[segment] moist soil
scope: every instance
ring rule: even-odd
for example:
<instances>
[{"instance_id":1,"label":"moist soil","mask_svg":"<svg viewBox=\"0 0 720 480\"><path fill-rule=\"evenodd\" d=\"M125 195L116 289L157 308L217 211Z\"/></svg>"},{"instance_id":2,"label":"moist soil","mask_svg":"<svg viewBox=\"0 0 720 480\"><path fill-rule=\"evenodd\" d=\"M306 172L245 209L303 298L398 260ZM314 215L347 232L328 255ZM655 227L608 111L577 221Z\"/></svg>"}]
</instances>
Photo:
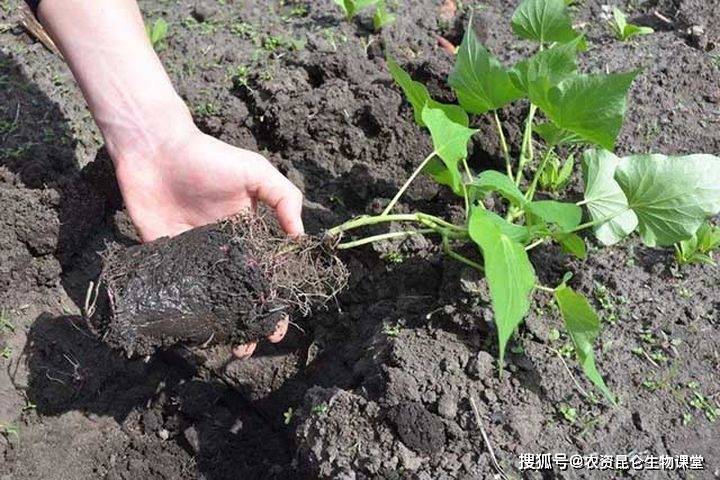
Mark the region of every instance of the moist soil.
<instances>
[{"instance_id":1,"label":"moist soil","mask_svg":"<svg viewBox=\"0 0 720 480\"><path fill-rule=\"evenodd\" d=\"M250 360L231 361L228 347L172 347L145 358L127 359L89 333L80 314L89 282L98 278L106 244L129 246L139 243L121 203L102 142L66 66L18 27L17 0L7 1L0 15L0 305L13 328L3 327L0 366L0 423L18 430L0 437L0 479L188 478L345 478L482 479L496 475L488 445L511 478L618 478L618 473L590 471L518 472L520 453L703 455L705 471L637 473L644 478L716 478L720 473L719 425L697 399L716 405L720 397L719 269L715 266L673 267L672 251L646 249L635 238L611 249L592 248L587 261L570 260L553 246L537 248L531 256L544 284L557 283L566 271L574 271L573 287L590 296L605 320L596 353L599 367L620 400L616 408L582 394L593 389L562 352L569 339L553 340L560 321L542 293L510 349L505 376L497 375L495 333L484 285L473 272L444 257L430 238L374 246L342 254L351 274L347 290L327 309L296 317L285 341L273 346L263 342ZM438 35L458 44L471 11L481 40L508 63L532 49L514 37L507 24L516 1L463 2L456 13L435 1L396 2L397 22L375 35L368 12L347 23L331 1L258 2L181 0L176 2L139 2L148 20L163 17L172 25L159 54L202 129L233 144L260 151L306 193L305 223L315 234L354 215L378 212L431 147L427 134L413 124L411 111L385 70L385 49L441 100L453 100L445 82L453 60L438 44ZM719 7L715 1L671 0L618 2L633 21L653 26L657 33L624 44L614 40L606 25L600 0L587 0L575 9L575 18L592 45L581 61L590 72L643 69L632 90L628 117L619 141L619 152L720 153ZM424 178L411 188L399 208L452 217L457 213L456 199ZM503 167L491 122L480 117L470 159L473 170ZM511 143L518 145L518 126L527 106L519 105L503 111ZM568 195L578 194L577 177Z\"/></svg>"}]
</instances>

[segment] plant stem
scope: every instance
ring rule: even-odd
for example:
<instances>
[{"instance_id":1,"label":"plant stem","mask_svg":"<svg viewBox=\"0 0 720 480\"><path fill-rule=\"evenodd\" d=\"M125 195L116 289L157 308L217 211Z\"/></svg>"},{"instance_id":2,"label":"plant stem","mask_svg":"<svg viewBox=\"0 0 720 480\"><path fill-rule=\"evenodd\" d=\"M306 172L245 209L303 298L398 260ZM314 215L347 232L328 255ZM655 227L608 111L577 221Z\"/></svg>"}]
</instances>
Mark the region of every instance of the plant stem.
<instances>
[{"instance_id":1,"label":"plant stem","mask_svg":"<svg viewBox=\"0 0 720 480\"><path fill-rule=\"evenodd\" d=\"M541 175L545 168L553 151L553 147L549 147L545 153L541 162L539 166L536 170L533 177L531 184L525 195L528 201L532 201L537 188L537 184Z\"/></svg>"},{"instance_id":2,"label":"plant stem","mask_svg":"<svg viewBox=\"0 0 720 480\"><path fill-rule=\"evenodd\" d=\"M532 127L537 109L536 105L531 103L529 112L526 121L522 142L521 152L516 180L516 185L519 185L522 179L523 173L523 169L527 162L532 160L533 156L532 137Z\"/></svg>"},{"instance_id":3,"label":"plant stem","mask_svg":"<svg viewBox=\"0 0 720 480\"><path fill-rule=\"evenodd\" d=\"M630 210L629 206L623 210L616 212L611 215L579 225L579 226L565 233L573 233L589 228L599 225L603 224Z\"/></svg>"},{"instance_id":4,"label":"plant stem","mask_svg":"<svg viewBox=\"0 0 720 480\"><path fill-rule=\"evenodd\" d=\"M540 239L527 246L525 248L526 251L529 251L542 244L545 243L546 239Z\"/></svg>"},{"instance_id":5,"label":"plant stem","mask_svg":"<svg viewBox=\"0 0 720 480\"><path fill-rule=\"evenodd\" d=\"M581 206L585 205L589 203L590 203L591 200L589 199L583 199L583 200L576 202L576 204L574 205Z\"/></svg>"},{"instance_id":6,"label":"plant stem","mask_svg":"<svg viewBox=\"0 0 720 480\"><path fill-rule=\"evenodd\" d=\"M421 172L430 161L436 154L435 150L425 158L412 174L383 211L381 216L387 216L392 209L399 200L410 185L414 180Z\"/></svg>"},{"instance_id":7,"label":"plant stem","mask_svg":"<svg viewBox=\"0 0 720 480\"><path fill-rule=\"evenodd\" d=\"M541 291L552 293L556 293L556 289L549 287L544 286L536 283L535 288Z\"/></svg>"},{"instance_id":8,"label":"plant stem","mask_svg":"<svg viewBox=\"0 0 720 480\"><path fill-rule=\"evenodd\" d=\"M449 239L446 235L443 238L443 249L446 254L452 258L458 261L476 269L480 271L484 271L484 267L478 263L475 262L461 255L456 252L450 247Z\"/></svg>"},{"instance_id":9,"label":"plant stem","mask_svg":"<svg viewBox=\"0 0 720 480\"><path fill-rule=\"evenodd\" d=\"M328 234L334 236L346 231L362 227L376 224L396 221L403 222L421 222L417 214L395 214L397 215L373 216L363 216L352 219L327 231Z\"/></svg>"},{"instance_id":10,"label":"plant stem","mask_svg":"<svg viewBox=\"0 0 720 480\"><path fill-rule=\"evenodd\" d=\"M441 233L436 230L429 228L428 229L412 230L397 232L392 232L368 237L354 241L341 243L336 246L337 249L348 249L384 240L407 237L423 234L436 233Z\"/></svg>"},{"instance_id":11,"label":"plant stem","mask_svg":"<svg viewBox=\"0 0 720 480\"><path fill-rule=\"evenodd\" d=\"M501 149L506 163L507 174L511 179L514 178L508 147L505 135L502 126L501 122L498 115L497 110L493 111L495 123L499 136Z\"/></svg>"},{"instance_id":12,"label":"plant stem","mask_svg":"<svg viewBox=\"0 0 720 480\"><path fill-rule=\"evenodd\" d=\"M469 216L470 204L466 182L462 182L463 193L465 205L465 218L467 222ZM472 174L468 166L466 158L462 158L462 163L469 182L472 182L473 178Z\"/></svg>"}]
</instances>

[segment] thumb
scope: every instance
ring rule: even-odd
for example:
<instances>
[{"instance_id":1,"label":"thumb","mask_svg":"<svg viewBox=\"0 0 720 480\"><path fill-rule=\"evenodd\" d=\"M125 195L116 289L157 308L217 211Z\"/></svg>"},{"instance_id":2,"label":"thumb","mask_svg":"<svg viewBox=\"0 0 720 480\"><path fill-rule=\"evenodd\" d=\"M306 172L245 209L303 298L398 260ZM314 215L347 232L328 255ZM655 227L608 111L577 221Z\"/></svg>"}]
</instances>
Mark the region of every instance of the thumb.
<instances>
[{"instance_id":1,"label":"thumb","mask_svg":"<svg viewBox=\"0 0 720 480\"><path fill-rule=\"evenodd\" d=\"M290 236L299 236L304 234L304 228L301 217L303 196L300 190L263 157L266 168L261 169L261 177L258 181L255 194L258 199L273 209L283 230Z\"/></svg>"}]
</instances>

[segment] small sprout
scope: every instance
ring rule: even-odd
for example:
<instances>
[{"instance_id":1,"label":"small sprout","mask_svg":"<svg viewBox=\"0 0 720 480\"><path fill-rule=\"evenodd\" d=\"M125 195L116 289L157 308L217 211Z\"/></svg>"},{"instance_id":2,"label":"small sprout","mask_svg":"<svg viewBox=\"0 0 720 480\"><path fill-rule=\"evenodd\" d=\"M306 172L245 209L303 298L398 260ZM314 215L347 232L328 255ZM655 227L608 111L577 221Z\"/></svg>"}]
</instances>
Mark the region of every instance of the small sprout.
<instances>
[{"instance_id":1,"label":"small sprout","mask_svg":"<svg viewBox=\"0 0 720 480\"><path fill-rule=\"evenodd\" d=\"M37 405L29 400L26 400L26 404L22 407L21 411L24 412L34 411L37 410Z\"/></svg>"},{"instance_id":2,"label":"small sprout","mask_svg":"<svg viewBox=\"0 0 720 480\"><path fill-rule=\"evenodd\" d=\"M548 334L548 339L551 343L560 339L560 331L555 328L551 328Z\"/></svg>"},{"instance_id":3,"label":"small sprout","mask_svg":"<svg viewBox=\"0 0 720 480\"><path fill-rule=\"evenodd\" d=\"M395 338L399 337L401 331L401 327L399 325L395 325L391 326L387 324L384 328L384 332L388 337Z\"/></svg>"},{"instance_id":4,"label":"small sprout","mask_svg":"<svg viewBox=\"0 0 720 480\"><path fill-rule=\"evenodd\" d=\"M163 47L163 42L166 38L168 34L169 26L167 22L162 18L158 18L152 25L148 24L146 25L146 29L148 37L153 48L157 51L161 50Z\"/></svg>"},{"instance_id":5,"label":"small sprout","mask_svg":"<svg viewBox=\"0 0 720 480\"><path fill-rule=\"evenodd\" d=\"M570 424L574 424L577 420L578 414L576 409L565 404L560 404L558 408L559 411L565 420L569 422Z\"/></svg>"},{"instance_id":6,"label":"small sprout","mask_svg":"<svg viewBox=\"0 0 720 480\"><path fill-rule=\"evenodd\" d=\"M692 414L687 412L682 414L682 425L685 426L689 425L692 422L693 418Z\"/></svg>"},{"instance_id":7,"label":"small sprout","mask_svg":"<svg viewBox=\"0 0 720 480\"><path fill-rule=\"evenodd\" d=\"M327 412L329 407L326 403L322 403L318 405L314 405L311 410L312 413L319 415L325 415Z\"/></svg>"},{"instance_id":8,"label":"small sprout","mask_svg":"<svg viewBox=\"0 0 720 480\"><path fill-rule=\"evenodd\" d=\"M0 351L0 357L4 358L5 359L10 359L12 355L12 351L11 347L7 346L6 346L1 350Z\"/></svg>"},{"instance_id":9,"label":"small sprout","mask_svg":"<svg viewBox=\"0 0 720 480\"><path fill-rule=\"evenodd\" d=\"M0 434L1 434L7 437L14 436L17 438L19 437L19 432L20 430L18 426L10 424L4 425L6 424L0 424Z\"/></svg>"},{"instance_id":10,"label":"small sprout","mask_svg":"<svg viewBox=\"0 0 720 480\"><path fill-rule=\"evenodd\" d=\"M360 11L364 9L372 6L376 4L378 0L334 0L335 3L340 7L348 21L352 20Z\"/></svg>"},{"instance_id":11,"label":"small sprout","mask_svg":"<svg viewBox=\"0 0 720 480\"><path fill-rule=\"evenodd\" d=\"M613 17L610 23L612 29L618 39L624 42L636 36L648 35L654 33L653 29L649 27L632 24L627 21L627 15L617 8L613 8Z\"/></svg>"},{"instance_id":12,"label":"small sprout","mask_svg":"<svg viewBox=\"0 0 720 480\"><path fill-rule=\"evenodd\" d=\"M574 155L569 155L563 163L558 155L551 151L549 155L549 159L544 169L540 173L539 180L539 184L542 189L552 192L558 192L565 188L569 182L575 163Z\"/></svg>"},{"instance_id":13,"label":"small sprout","mask_svg":"<svg viewBox=\"0 0 720 480\"><path fill-rule=\"evenodd\" d=\"M283 414L283 421L284 425L288 425L291 423L294 413L294 411L292 407L288 407L288 408Z\"/></svg>"},{"instance_id":14,"label":"small sprout","mask_svg":"<svg viewBox=\"0 0 720 480\"><path fill-rule=\"evenodd\" d=\"M0 309L0 333L7 331L12 333L15 331L15 327L11 322L4 309Z\"/></svg>"},{"instance_id":15,"label":"small sprout","mask_svg":"<svg viewBox=\"0 0 720 480\"><path fill-rule=\"evenodd\" d=\"M377 0L376 9L373 18L373 25L376 32L380 31L382 29L386 26L391 24L395 22L396 16L388 10L386 4L384 0Z\"/></svg>"},{"instance_id":16,"label":"small sprout","mask_svg":"<svg viewBox=\"0 0 720 480\"><path fill-rule=\"evenodd\" d=\"M713 226L705 221L690 239L681 241L675 245L675 257L676 261L679 265L694 264L715 264L713 257L713 251L720 248L720 227Z\"/></svg>"},{"instance_id":17,"label":"small sprout","mask_svg":"<svg viewBox=\"0 0 720 480\"><path fill-rule=\"evenodd\" d=\"M405 262L405 258L401 252L395 251L390 251L381 256L382 259L389 263L395 264L399 264Z\"/></svg>"},{"instance_id":18,"label":"small sprout","mask_svg":"<svg viewBox=\"0 0 720 480\"><path fill-rule=\"evenodd\" d=\"M698 410L702 411L708 420L713 424L720 416L720 404L713 405L710 401L699 389L699 383L695 381L688 382L688 388L690 388L692 394L692 398L688 402L690 406Z\"/></svg>"}]
</instances>

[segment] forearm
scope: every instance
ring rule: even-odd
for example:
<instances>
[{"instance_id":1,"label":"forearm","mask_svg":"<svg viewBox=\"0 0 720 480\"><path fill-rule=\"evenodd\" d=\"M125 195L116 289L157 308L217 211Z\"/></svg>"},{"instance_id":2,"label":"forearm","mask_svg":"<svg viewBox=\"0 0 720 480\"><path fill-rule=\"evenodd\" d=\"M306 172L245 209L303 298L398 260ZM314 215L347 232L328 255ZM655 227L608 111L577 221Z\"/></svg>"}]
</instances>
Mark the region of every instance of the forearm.
<instances>
[{"instance_id":1,"label":"forearm","mask_svg":"<svg viewBox=\"0 0 720 480\"><path fill-rule=\"evenodd\" d=\"M83 93L91 111L105 139L107 147L116 163L151 156L161 143L174 141L193 126L192 120L184 103L176 93L161 63L148 40L141 15L135 0L42 0L38 10L38 17L60 49L68 63Z\"/></svg>"}]
</instances>

